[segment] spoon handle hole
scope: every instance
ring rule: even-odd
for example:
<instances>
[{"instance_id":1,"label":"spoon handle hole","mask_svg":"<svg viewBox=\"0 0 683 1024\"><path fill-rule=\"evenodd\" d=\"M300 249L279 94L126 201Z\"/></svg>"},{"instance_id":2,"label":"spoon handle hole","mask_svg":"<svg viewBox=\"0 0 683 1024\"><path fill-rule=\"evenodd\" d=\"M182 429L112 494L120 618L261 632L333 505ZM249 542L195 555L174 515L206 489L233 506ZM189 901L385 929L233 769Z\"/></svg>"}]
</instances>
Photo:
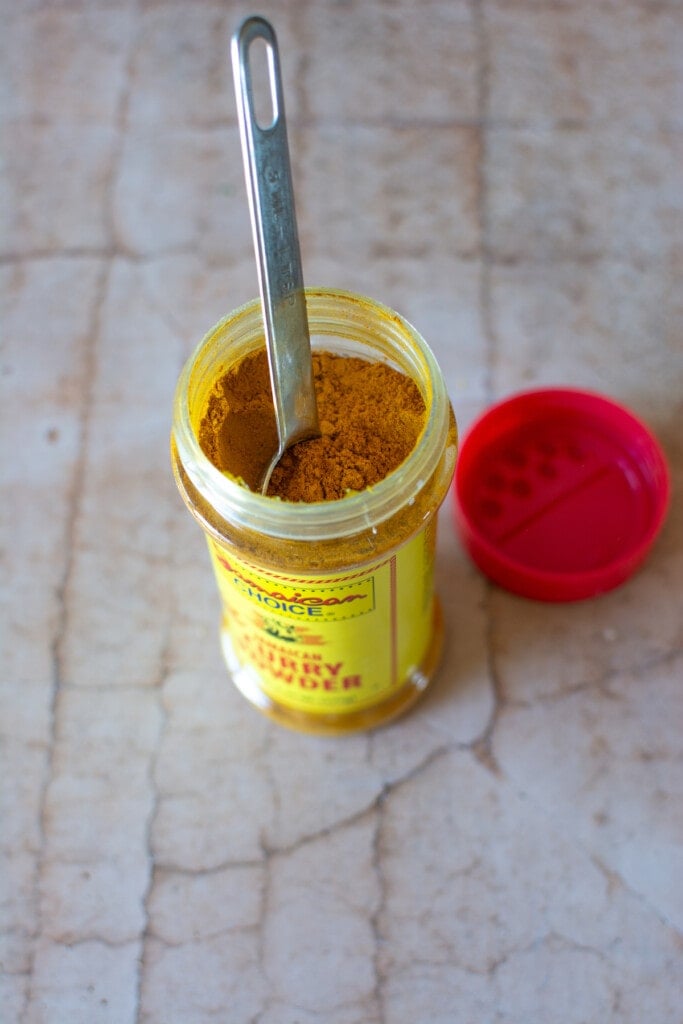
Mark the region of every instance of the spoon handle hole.
<instances>
[{"instance_id":1,"label":"spoon handle hole","mask_svg":"<svg viewBox=\"0 0 683 1024\"><path fill-rule=\"evenodd\" d=\"M252 132L266 133L275 129L278 124L283 104L282 97L281 75L277 42L271 25L260 17L254 16L245 20L233 39L233 67L235 72L236 92L241 109L240 114Z\"/></svg>"},{"instance_id":2,"label":"spoon handle hole","mask_svg":"<svg viewBox=\"0 0 683 1024\"><path fill-rule=\"evenodd\" d=\"M248 70L248 80L253 119L257 127L263 132L275 127L279 114L276 82L275 51L270 43L259 36L252 39L248 48L246 65Z\"/></svg>"}]
</instances>

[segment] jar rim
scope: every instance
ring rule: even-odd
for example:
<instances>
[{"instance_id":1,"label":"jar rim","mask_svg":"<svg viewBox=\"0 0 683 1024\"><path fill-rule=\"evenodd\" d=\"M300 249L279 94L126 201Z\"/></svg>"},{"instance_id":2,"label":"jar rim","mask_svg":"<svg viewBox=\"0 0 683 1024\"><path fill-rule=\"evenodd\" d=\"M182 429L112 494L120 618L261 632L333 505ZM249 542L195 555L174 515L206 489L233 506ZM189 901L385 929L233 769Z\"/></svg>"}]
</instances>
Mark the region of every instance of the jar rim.
<instances>
[{"instance_id":1,"label":"jar rim","mask_svg":"<svg viewBox=\"0 0 683 1024\"><path fill-rule=\"evenodd\" d=\"M393 356L402 366L409 365L427 406L425 425L407 459L378 483L337 500L312 502L290 502L257 493L220 471L203 452L192 424L189 395L198 362L217 340L255 339L263 336L260 300L254 299L233 311L209 330L186 362L176 386L172 434L183 469L204 500L229 524L277 538L316 541L352 535L378 526L416 498L438 466L448 434L449 402L443 377L432 351L416 329L401 315L375 300L349 291L307 287L305 293L311 335L356 339L370 351L381 335L383 354Z\"/></svg>"}]
</instances>

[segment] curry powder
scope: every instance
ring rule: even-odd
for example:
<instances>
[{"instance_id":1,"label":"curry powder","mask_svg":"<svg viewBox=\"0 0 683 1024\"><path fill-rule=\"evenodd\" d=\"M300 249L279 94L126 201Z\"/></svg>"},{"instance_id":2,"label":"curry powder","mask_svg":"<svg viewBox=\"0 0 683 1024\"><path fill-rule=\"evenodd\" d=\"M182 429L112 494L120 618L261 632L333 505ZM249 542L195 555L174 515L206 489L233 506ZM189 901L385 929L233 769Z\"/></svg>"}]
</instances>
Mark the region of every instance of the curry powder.
<instances>
[{"instance_id":1,"label":"curry powder","mask_svg":"<svg viewBox=\"0 0 683 1024\"><path fill-rule=\"evenodd\" d=\"M267 496L293 502L333 501L376 484L399 466L414 447L425 420L425 403L414 381L385 363L318 350L311 354L321 436L298 443L285 452L272 474ZM277 431L266 352L262 349L249 354L215 381L199 431L200 447L216 467L242 480L255 490L263 467L277 448Z\"/></svg>"}]
</instances>

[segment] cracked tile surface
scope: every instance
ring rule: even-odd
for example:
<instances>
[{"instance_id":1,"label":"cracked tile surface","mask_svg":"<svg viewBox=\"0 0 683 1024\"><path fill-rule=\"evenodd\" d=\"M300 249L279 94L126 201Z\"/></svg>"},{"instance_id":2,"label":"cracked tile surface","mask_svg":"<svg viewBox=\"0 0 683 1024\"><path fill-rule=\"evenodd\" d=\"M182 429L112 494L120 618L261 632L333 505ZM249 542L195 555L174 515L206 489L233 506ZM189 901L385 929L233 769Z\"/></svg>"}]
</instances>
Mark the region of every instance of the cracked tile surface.
<instances>
[{"instance_id":1,"label":"cracked tile surface","mask_svg":"<svg viewBox=\"0 0 683 1024\"><path fill-rule=\"evenodd\" d=\"M589 387L630 405L659 435L670 463L674 500L662 535L644 567L619 590L594 601L565 606L530 603L492 587L469 561L453 531L450 500L442 510L436 574L448 633L442 669L422 701L408 716L376 732L334 741L283 732L252 709L231 684L217 644L218 603L205 544L176 493L167 457L172 395L183 361L212 323L257 292L228 57L229 35L250 4L176 0L0 1L0 117L4 156L0 169L0 458L5 500L0 525L0 816L0 1016L10 1024L445 1024L458 1020L490 1024L635 1024L678 1020L683 959L682 593L683 589L681 268L681 6L644 0L484 0L263 2L281 41L299 224L307 281L365 291L404 313L430 342L444 371L461 430L492 401L521 388L555 384Z\"/></svg>"}]
</instances>

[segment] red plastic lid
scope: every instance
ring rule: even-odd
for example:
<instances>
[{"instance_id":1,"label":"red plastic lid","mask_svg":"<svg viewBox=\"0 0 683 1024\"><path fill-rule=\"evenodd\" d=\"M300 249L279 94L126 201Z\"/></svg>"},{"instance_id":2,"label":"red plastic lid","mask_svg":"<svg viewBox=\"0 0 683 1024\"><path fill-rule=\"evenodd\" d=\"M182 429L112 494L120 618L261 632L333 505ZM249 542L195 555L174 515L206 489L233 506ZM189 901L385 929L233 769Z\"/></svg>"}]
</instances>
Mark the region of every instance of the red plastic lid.
<instances>
[{"instance_id":1,"label":"red plastic lid","mask_svg":"<svg viewBox=\"0 0 683 1024\"><path fill-rule=\"evenodd\" d=\"M524 596L547 601L568 601L591 597L614 588L627 579L645 558L663 524L669 500L669 476L663 452L653 434L627 409L600 395L571 389L551 389L521 393L491 408L470 428L461 445L454 484L456 521L467 550L482 571L498 584Z\"/></svg>"}]
</instances>

